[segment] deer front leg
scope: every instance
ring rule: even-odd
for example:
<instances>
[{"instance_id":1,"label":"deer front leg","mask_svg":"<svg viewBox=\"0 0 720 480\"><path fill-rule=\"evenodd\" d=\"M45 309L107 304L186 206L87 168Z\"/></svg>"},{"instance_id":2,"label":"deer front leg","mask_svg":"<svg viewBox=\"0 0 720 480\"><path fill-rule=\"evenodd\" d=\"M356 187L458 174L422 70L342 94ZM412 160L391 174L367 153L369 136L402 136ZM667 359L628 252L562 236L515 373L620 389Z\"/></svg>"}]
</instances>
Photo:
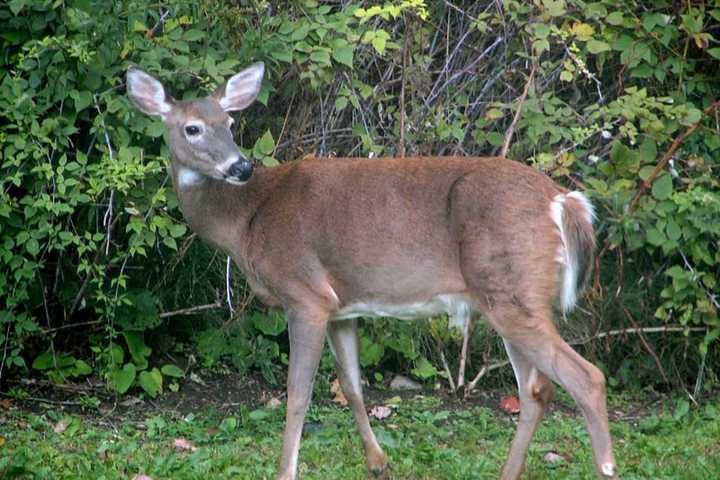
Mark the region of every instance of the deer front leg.
<instances>
[{"instance_id":1,"label":"deer front leg","mask_svg":"<svg viewBox=\"0 0 720 480\"><path fill-rule=\"evenodd\" d=\"M278 476L278 480L291 480L296 479L299 449L305 415L311 399L314 378L317 370L324 343L328 317L327 312L308 309L288 311L288 327L290 343L290 351L289 370L287 382L287 408L286 425L283 441L283 447Z\"/></svg>"},{"instance_id":2,"label":"deer front leg","mask_svg":"<svg viewBox=\"0 0 720 480\"><path fill-rule=\"evenodd\" d=\"M336 366L343 393L348 400L352 409L360 435L363 441L366 456L366 460L369 471L375 475L381 475L388 466L388 459L379 445L371 428L363 400L359 362L359 352L356 320L336 320L328 323L328 337L329 343L336 360Z\"/></svg>"}]
</instances>

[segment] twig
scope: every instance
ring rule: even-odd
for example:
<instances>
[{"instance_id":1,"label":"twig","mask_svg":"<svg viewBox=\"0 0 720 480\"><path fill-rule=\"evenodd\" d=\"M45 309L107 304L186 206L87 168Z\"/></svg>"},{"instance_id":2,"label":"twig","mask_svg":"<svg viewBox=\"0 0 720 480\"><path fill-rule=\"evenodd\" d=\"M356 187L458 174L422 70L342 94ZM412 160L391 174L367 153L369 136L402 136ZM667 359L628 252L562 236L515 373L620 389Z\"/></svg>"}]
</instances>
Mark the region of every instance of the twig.
<instances>
[{"instance_id":1,"label":"twig","mask_svg":"<svg viewBox=\"0 0 720 480\"><path fill-rule=\"evenodd\" d=\"M457 386L458 388L462 388L465 384L465 373L467 361L468 349L470 334L471 320L469 315L466 316L463 328L463 342L461 350L461 354L459 364Z\"/></svg>"},{"instance_id":2,"label":"twig","mask_svg":"<svg viewBox=\"0 0 720 480\"><path fill-rule=\"evenodd\" d=\"M226 265L226 295L227 303L232 316L235 312L234 308L232 304L231 277L231 257L228 255Z\"/></svg>"},{"instance_id":3,"label":"twig","mask_svg":"<svg viewBox=\"0 0 720 480\"><path fill-rule=\"evenodd\" d=\"M679 325L666 325L668 326L626 328L600 332L588 337L568 342L567 343L574 346L587 344L592 341L611 336L630 334L677 332L707 332L707 328L703 327L686 327ZM511 363L506 360L484 365L473 380L466 387L464 396L466 399L474 389L479 380L491 371L501 368Z\"/></svg>"},{"instance_id":4,"label":"twig","mask_svg":"<svg viewBox=\"0 0 720 480\"><path fill-rule=\"evenodd\" d=\"M676 138L648 177L640 186L636 194L632 200L628 209L627 214L629 216L635 211L641 198L652 184L661 171L665 168L677 150L695 131L702 123L705 118L701 118L700 120L685 130L683 134ZM703 113L703 117L709 115L720 107L720 100L717 100L705 109Z\"/></svg>"},{"instance_id":5,"label":"twig","mask_svg":"<svg viewBox=\"0 0 720 480\"><path fill-rule=\"evenodd\" d=\"M654 360L659 371L663 379L666 384L670 385L671 383L665 371L659 358L653 348L649 344L646 339L644 334L642 331L638 331L638 335L646 351L651 355ZM639 328L635 320L625 305L622 305L622 309L626 316L628 318L635 328Z\"/></svg>"},{"instance_id":6,"label":"twig","mask_svg":"<svg viewBox=\"0 0 720 480\"><path fill-rule=\"evenodd\" d=\"M405 39L402 54L401 90L400 93L400 134L398 150L398 155L401 157L405 157L406 152L405 143L405 121L406 109L405 98L406 80L407 60L409 45L409 40L410 36L409 31L409 20L405 19Z\"/></svg>"},{"instance_id":7,"label":"twig","mask_svg":"<svg viewBox=\"0 0 720 480\"><path fill-rule=\"evenodd\" d=\"M473 379L467 386L465 389L464 398L467 398L472 391L473 391L479 380L491 371L504 367L510 363L507 359L506 361L501 361L488 365L484 365Z\"/></svg>"},{"instance_id":8,"label":"twig","mask_svg":"<svg viewBox=\"0 0 720 480\"><path fill-rule=\"evenodd\" d=\"M518 106L511 124L506 133L503 145L500 154L501 157L506 157L514 134L515 129L519 119L531 85L533 81L538 65L536 62L534 62L523 92L519 100Z\"/></svg>"},{"instance_id":9,"label":"twig","mask_svg":"<svg viewBox=\"0 0 720 480\"><path fill-rule=\"evenodd\" d=\"M450 386L451 391L454 392L458 390L453 379L453 377L449 367L445 356L441 346L440 347L440 356L442 364Z\"/></svg>"},{"instance_id":10,"label":"twig","mask_svg":"<svg viewBox=\"0 0 720 480\"><path fill-rule=\"evenodd\" d=\"M64 325L57 327L42 330L42 334L49 334L60 330L79 327L99 324L104 322L101 320L92 320L94 321L89 321L76 323L72 324Z\"/></svg>"},{"instance_id":11,"label":"twig","mask_svg":"<svg viewBox=\"0 0 720 480\"><path fill-rule=\"evenodd\" d=\"M198 312L213 309L222 308L221 302L214 302L214 303L190 307L173 311L165 312L160 313L159 318L166 318L174 316L187 315L194 314Z\"/></svg>"},{"instance_id":12,"label":"twig","mask_svg":"<svg viewBox=\"0 0 720 480\"><path fill-rule=\"evenodd\" d=\"M288 120L297 92L295 91L290 101L280 133L276 142L275 147L272 153L272 157L275 158L275 156L286 128Z\"/></svg>"},{"instance_id":13,"label":"twig","mask_svg":"<svg viewBox=\"0 0 720 480\"><path fill-rule=\"evenodd\" d=\"M5 334L5 339L3 351L3 356L1 361L0 362L0 385L2 385L2 374L5 362L8 346L8 345L10 338L10 329L11 323L8 323L7 326Z\"/></svg>"}]
</instances>

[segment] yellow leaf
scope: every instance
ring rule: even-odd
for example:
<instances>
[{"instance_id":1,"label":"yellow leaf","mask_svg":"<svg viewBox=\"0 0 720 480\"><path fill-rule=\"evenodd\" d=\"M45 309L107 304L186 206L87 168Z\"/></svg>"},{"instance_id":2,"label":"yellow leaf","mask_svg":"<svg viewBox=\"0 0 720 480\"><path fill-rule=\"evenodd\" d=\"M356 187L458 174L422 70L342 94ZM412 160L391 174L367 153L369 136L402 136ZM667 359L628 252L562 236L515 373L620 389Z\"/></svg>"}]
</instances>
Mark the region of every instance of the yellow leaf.
<instances>
[{"instance_id":1,"label":"yellow leaf","mask_svg":"<svg viewBox=\"0 0 720 480\"><path fill-rule=\"evenodd\" d=\"M575 22L572 27L572 32L578 39L582 41L586 41L592 38L595 32L594 28L590 25L585 23L579 22Z\"/></svg>"}]
</instances>

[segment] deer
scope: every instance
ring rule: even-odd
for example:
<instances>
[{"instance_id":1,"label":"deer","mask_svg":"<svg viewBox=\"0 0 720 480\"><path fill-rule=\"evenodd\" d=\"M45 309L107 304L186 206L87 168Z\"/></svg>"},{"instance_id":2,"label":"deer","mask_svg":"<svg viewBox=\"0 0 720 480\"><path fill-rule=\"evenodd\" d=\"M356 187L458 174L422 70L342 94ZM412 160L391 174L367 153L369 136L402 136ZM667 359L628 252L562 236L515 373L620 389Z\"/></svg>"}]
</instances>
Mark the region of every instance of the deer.
<instances>
[{"instance_id":1,"label":"deer","mask_svg":"<svg viewBox=\"0 0 720 480\"><path fill-rule=\"evenodd\" d=\"M286 421L277 479L296 479L303 423L326 338L334 358L340 385L350 404L364 447L368 471L382 476L390 462L374 435L363 400L359 361L358 318L393 317L403 319L426 318L442 314L481 317L501 337L517 381L521 409L517 428L499 477L512 480L522 476L529 445L557 384L566 389L581 409L591 441L594 464L598 479L618 479L608 425L605 378L601 370L572 349L560 335L552 317L557 309L570 312L589 279L595 246L593 206L582 192L565 189L533 166L501 157L307 158L270 167L256 166L244 156L232 137L230 113L246 109L258 96L266 67L258 62L234 75L208 97L176 101L159 80L135 66L126 73L126 90L133 104L143 113L163 119L171 158L171 176L183 217L200 238L231 256L257 297L270 307L283 308L287 315L290 354L287 381Z\"/></svg>"}]
</instances>

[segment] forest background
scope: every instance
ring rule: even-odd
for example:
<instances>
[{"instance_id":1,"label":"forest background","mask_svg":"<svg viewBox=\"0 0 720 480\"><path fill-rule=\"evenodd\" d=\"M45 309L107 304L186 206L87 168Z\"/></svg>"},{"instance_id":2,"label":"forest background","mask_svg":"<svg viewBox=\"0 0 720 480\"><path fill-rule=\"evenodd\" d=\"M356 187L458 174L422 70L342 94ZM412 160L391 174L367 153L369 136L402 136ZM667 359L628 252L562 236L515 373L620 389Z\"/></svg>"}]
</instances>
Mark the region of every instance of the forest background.
<instances>
[{"instance_id":1,"label":"forest background","mask_svg":"<svg viewBox=\"0 0 720 480\"><path fill-rule=\"evenodd\" d=\"M287 362L286 318L260 305L226 256L206 245L185 227L168 174L168 158L161 122L136 112L125 95L124 72L136 64L161 79L174 95L201 96L250 63L263 60L268 68L259 101L236 119L234 134L249 156L267 167L309 156L497 155L502 153L538 168L565 186L585 191L597 208L598 258L590 293L570 317L557 320L567 339L606 372L611 389L679 390L693 398L718 386L720 237L720 1L557 0L447 1L172 1L11 0L0 5L0 384L4 393L21 399L25 391L18 378L36 377L57 384L87 381L117 395L136 391L153 398L166 389L181 389L181 379L196 371L223 372L234 370L281 385ZM362 365L371 384L383 385L394 371L446 388L456 388L463 333L448 329L446 317L419 322L375 321L361 325ZM469 336L467 381L513 382L498 339L479 321ZM332 361L326 352L320 379L332 376Z\"/></svg>"}]
</instances>

